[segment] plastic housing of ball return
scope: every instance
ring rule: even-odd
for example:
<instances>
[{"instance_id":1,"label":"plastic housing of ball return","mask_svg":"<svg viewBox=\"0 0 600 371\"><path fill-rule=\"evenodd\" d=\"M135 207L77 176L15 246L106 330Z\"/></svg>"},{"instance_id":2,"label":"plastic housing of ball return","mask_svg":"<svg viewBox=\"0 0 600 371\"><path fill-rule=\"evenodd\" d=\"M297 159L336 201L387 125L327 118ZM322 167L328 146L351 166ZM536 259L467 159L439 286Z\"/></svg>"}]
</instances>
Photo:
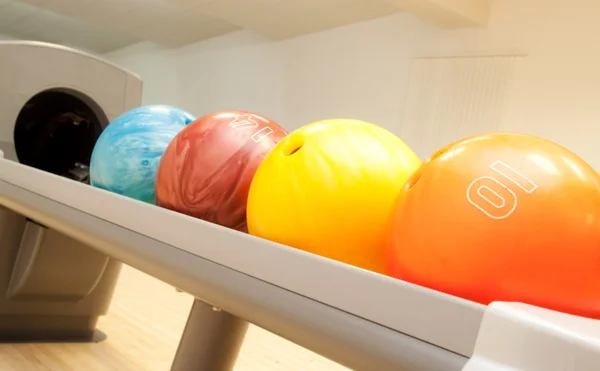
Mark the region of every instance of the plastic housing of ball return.
<instances>
[{"instance_id":1,"label":"plastic housing of ball return","mask_svg":"<svg viewBox=\"0 0 600 371\"><path fill-rule=\"evenodd\" d=\"M462 371L583 371L600 369L600 322L519 303L499 303L489 305L484 316L473 354Z\"/></svg>"},{"instance_id":2,"label":"plastic housing of ball return","mask_svg":"<svg viewBox=\"0 0 600 371\"><path fill-rule=\"evenodd\" d=\"M112 118L126 110L141 105L141 79L128 71L88 54L64 47L38 42L0 41L0 149L8 160L25 162L29 165L57 169L68 165L69 150L78 156L71 159L84 161L91 153L96 137ZM0 341L85 341L95 339L97 318L107 312L121 263L73 238L47 226L37 218L29 218L5 207L0 208L0 293ZM68 123L69 119L76 116L84 121ZM55 157L64 163L52 163Z\"/></svg>"}]
</instances>

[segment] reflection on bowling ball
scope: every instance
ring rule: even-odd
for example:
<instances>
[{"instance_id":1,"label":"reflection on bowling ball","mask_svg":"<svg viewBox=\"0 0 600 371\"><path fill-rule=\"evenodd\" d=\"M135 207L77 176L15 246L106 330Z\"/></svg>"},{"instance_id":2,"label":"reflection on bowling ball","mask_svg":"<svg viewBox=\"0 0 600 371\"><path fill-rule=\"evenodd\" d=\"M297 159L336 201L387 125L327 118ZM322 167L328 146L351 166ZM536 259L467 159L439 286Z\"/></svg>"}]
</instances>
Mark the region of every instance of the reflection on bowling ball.
<instances>
[{"instance_id":1,"label":"reflection on bowling ball","mask_svg":"<svg viewBox=\"0 0 600 371\"><path fill-rule=\"evenodd\" d=\"M192 115L178 108L165 105L148 105L133 109L119 116L103 131L95 145L91 158L90 169L90 181L93 186L149 203L154 204L155 200L154 190L156 173L159 161L164 151L170 142L180 130L196 118Z\"/></svg>"},{"instance_id":2,"label":"reflection on bowling ball","mask_svg":"<svg viewBox=\"0 0 600 371\"><path fill-rule=\"evenodd\" d=\"M249 187L255 171L267 153L288 133L272 120L256 114L244 111L227 111L214 113L201 117L182 130L173 140L166 150L159 166L156 185L157 204L162 207L247 233L246 218L246 206Z\"/></svg>"},{"instance_id":3,"label":"reflection on bowling ball","mask_svg":"<svg viewBox=\"0 0 600 371\"><path fill-rule=\"evenodd\" d=\"M348 119L332 119L313 123L296 130L279 143L259 167L251 186L248 203L248 227L251 234L343 262L378 272L384 271L385 261L383 238L385 223L391 211L394 199L411 173L420 166L420 160L404 142L389 132L375 125L361 121Z\"/></svg>"},{"instance_id":4,"label":"reflection on bowling ball","mask_svg":"<svg viewBox=\"0 0 600 371\"><path fill-rule=\"evenodd\" d=\"M398 197L396 209L390 223L389 240L391 256L389 275L420 285L485 304L495 301L517 301L578 315L600 318L600 176L583 160L568 150L552 142L532 136L515 134L491 134L468 138L451 144L434 154L409 180Z\"/></svg>"}]
</instances>

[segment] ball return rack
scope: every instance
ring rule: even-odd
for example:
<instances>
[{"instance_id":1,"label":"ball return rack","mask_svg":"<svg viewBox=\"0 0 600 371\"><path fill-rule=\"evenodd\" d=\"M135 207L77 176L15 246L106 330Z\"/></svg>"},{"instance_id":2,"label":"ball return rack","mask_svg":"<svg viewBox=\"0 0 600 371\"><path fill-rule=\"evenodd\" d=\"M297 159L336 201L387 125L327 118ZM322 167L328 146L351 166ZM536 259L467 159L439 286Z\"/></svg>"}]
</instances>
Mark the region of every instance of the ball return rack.
<instances>
[{"instance_id":1,"label":"ball return rack","mask_svg":"<svg viewBox=\"0 0 600 371\"><path fill-rule=\"evenodd\" d=\"M35 223L21 238L34 244L45 229L79 241L101 254L136 268L194 296L195 300L171 369L175 371L229 371L233 369L249 322L352 369L362 371L480 371L521 370L528 371L591 370L600 368L600 325L597 321L576 317L517 303L494 303L487 307L317 256L104 191L5 159L0 154L0 224L14 213ZM30 277L34 276L36 264L29 264ZM20 287L33 287L24 278Z\"/></svg>"}]
</instances>

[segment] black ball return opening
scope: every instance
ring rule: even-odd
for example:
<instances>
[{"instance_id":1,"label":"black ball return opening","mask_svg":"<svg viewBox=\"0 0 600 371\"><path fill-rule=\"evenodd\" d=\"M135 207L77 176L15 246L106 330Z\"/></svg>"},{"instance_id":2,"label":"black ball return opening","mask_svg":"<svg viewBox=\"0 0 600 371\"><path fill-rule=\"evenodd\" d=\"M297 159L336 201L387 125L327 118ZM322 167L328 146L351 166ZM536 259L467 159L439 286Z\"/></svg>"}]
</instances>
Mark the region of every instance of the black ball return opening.
<instances>
[{"instance_id":1,"label":"black ball return opening","mask_svg":"<svg viewBox=\"0 0 600 371\"><path fill-rule=\"evenodd\" d=\"M108 119L95 102L80 93L66 89L50 89L37 94L30 99L21 110L15 123L14 134L15 152L20 163L42 170L78 181L89 183L89 166L92 152L95 144L102 131L108 124Z\"/></svg>"}]
</instances>

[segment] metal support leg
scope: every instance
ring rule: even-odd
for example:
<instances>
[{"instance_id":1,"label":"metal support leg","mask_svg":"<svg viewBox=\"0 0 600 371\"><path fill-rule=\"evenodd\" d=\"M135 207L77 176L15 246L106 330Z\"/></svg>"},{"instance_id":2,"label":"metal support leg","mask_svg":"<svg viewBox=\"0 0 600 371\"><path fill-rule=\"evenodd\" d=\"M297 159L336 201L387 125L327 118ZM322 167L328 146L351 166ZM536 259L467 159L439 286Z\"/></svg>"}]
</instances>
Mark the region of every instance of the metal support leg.
<instances>
[{"instance_id":1,"label":"metal support leg","mask_svg":"<svg viewBox=\"0 0 600 371\"><path fill-rule=\"evenodd\" d=\"M248 327L248 323L241 319L196 299L193 305L172 366L170 371L232 371L234 367Z\"/></svg>"}]
</instances>

